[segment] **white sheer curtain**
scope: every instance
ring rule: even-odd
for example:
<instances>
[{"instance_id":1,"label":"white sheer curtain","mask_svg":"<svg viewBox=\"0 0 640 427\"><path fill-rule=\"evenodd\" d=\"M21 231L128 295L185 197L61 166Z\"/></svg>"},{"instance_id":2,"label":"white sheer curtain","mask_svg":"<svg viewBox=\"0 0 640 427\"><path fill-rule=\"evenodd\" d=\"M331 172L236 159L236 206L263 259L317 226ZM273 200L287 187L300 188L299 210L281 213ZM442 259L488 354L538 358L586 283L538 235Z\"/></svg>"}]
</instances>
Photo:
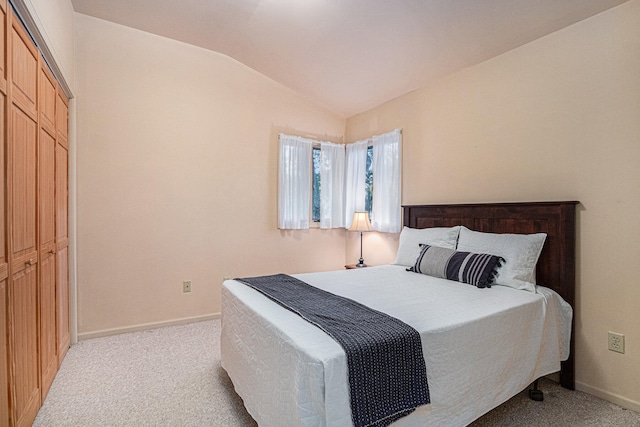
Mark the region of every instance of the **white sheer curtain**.
<instances>
[{"instance_id":1,"label":"white sheer curtain","mask_svg":"<svg viewBox=\"0 0 640 427\"><path fill-rule=\"evenodd\" d=\"M398 129L382 135L372 137L373 145L373 187L372 228L377 231L386 232L401 232L401 142L402 136L401 131Z\"/></svg>"},{"instance_id":2,"label":"white sheer curtain","mask_svg":"<svg viewBox=\"0 0 640 427\"><path fill-rule=\"evenodd\" d=\"M344 226L348 229L351 225L355 211L365 211L366 173L367 147L370 140L362 140L346 145L346 161L345 184L345 193Z\"/></svg>"},{"instance_id":3,"label":"white sheer curtain","mask_svg":"<svg viewBox=\"0 0 640 427\"><path fill-rule=\"evenodd\" d=\"M279 182L278 203L278 228L283 229L309 229L311 187L311 171L312 141L301 137L280 134Z\"/></svg>"},{"instance_id":4,"label":"white sheer curtain","mask_svg":"<svg viewBox=\"0 0 640 427\"><path fill-rule=\"evenodd\" d=\"M341 144L337 144L329 142L321 142L320 179L320 228L335 228L344 227L344 192L345 158L345 146Z\"/></svg>"}]
</instances>

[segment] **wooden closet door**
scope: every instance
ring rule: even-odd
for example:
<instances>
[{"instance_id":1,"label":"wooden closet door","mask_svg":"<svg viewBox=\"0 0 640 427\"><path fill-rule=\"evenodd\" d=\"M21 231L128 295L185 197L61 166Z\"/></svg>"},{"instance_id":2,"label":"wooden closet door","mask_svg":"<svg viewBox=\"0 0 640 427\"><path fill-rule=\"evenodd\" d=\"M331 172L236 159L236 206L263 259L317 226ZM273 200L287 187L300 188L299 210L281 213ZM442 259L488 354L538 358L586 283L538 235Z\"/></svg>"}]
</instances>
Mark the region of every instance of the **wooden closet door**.
<instances>
[{"instance_id":1,"label":"wooden closet door","mask_svg":"<svg viewBox=\"0 0 640 427\"><path fill-rule=\"evenodd\" d=\"M56 100L56 125L57 135L55 172L56 176L55 182L56 190L56 250L57 256L56 307L57 343L58 365L60 365L70 345L69 302L69 284L68 251L69 240L68 233L68 100L58 86L58 92Z\"/></svg>"},{"instance_id":2,"label":"wooden closet door","mask_svg":"<svg viewBox=\"0 0 640 427\"><path fill-rule=\"evenodd\" d=\"M6 133L6 92L7 88L6 73L6 35L6 18L7 4L5 0L0 0L0 426L9 426L9 381L7 369L7 309L8 263L8 257L5 209L6 209L6 171L5 167Z\"/></svg>"},{"instance_id":3,"label":"wooden closet door","mask_svg":"<svg viewBox=\"0 0 640 427\"><path fill-rule=\"evenodd\" d=\"M38 343L38 252L36 236L37 190L37 148L38 134L36 96L37 92L38 58L37 50L16 18L9 11L8 40L8 151L8 178L9 250L10 275L8 288L9 324L9 350L11 418L13 426L30 426L34 419L40 406Z\"/></svg>"},{"instance_id":4,"label":"wooden closet door","mask_svg":"<svg viewBox=\"0 0 640 427\"><path fill-rule=\"evenodd\" d=\"M40 260L39 265L39 285L38 289L39 323L40 367L42 402L46 396L52 383L58 368L56 333L56 264L55 247L56 243L55 232L55 162L56 158L55 121L56 91L57 83L41 58L40 67L38 100L39 122L38 161L38 240Z\"/></svg>"}]
</instances>

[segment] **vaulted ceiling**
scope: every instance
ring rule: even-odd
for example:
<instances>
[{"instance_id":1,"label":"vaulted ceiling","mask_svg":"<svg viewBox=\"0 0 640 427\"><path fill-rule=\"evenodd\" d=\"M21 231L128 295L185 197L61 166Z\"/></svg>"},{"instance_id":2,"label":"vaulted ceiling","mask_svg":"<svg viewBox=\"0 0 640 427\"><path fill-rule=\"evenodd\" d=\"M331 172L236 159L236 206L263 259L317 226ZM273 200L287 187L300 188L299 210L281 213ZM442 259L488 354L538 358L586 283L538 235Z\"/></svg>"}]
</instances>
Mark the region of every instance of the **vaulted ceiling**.
<instances>
[{"instance_id":1,"label":"vaulted ceiling","mask_svg":"<svg viewBox=\"0 0 640 427\"><path fill-rule=\"evenodd\" d=\"M225 54L345 117L359 113L423 86L436 79L491 58L620 4L628 0L179 0L72 0L75 11L194 45Z\"/></svg>"}]
</instances>

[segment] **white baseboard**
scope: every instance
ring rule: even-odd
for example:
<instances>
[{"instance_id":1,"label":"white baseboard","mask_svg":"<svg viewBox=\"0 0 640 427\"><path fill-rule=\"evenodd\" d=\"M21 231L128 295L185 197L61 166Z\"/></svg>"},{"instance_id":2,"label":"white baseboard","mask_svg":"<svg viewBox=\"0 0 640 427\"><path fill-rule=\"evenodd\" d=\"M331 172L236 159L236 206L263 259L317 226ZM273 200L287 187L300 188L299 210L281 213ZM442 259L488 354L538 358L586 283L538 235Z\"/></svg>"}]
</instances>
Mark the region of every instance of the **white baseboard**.
<instances>
[{"instance_id":1,"label":"white baseboard","mask_svg":"<svg viewBox=\"0 0 640 427\"><path fill-rule=\"evenodd\" d=\"M618 405L624 408L632 410L640 413L640 403L627 398L580 382L576 381L575 384L577 390L593 395L597 397Z\"/></svg>"},{"instance_id":2,"label":"white baseboard","mask_svg":"<svg viewBox=\"0 0 640 427\"><path fill-rule=\"evenodd\" d=\"M208 320L217 319L221 317L221 313L215 313L211 314L184 318L175 319L164 321L147 323L117 328L105 329L96 331L81 333L78 334L78 339L79 341L103 337L125 333L147 330L170 326L182 325L190 323Z\"/></svg>"}]
</instances>

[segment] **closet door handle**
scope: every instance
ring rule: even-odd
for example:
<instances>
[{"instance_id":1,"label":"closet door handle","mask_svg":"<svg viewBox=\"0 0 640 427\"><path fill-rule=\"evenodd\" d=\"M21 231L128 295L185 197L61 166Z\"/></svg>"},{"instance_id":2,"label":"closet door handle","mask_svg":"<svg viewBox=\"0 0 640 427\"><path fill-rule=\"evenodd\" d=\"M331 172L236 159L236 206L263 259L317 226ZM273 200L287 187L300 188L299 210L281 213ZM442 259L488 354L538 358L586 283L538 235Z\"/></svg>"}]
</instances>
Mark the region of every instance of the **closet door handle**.
<instances>
[{"instance_id":1,"label":"closet door handle","mask_svg":"<svg viewBox=\"0 0 640 427\"><path fill-rule=\"evenodd\" d=\"M26 261L25 264L28 267L33 265L37 262L36 261L35 259L30 259Z\"/></svg>"},{"instance_id":2,"label":"closet door handle","mask_svg":"<svg viewBox=\"0 0 640 427\"><path fill-rule=\"evenodd\" d=\"M52 248L49 252L49 254L55 254L55 250L53 249Z\"/></svg>"}]
</instances>

